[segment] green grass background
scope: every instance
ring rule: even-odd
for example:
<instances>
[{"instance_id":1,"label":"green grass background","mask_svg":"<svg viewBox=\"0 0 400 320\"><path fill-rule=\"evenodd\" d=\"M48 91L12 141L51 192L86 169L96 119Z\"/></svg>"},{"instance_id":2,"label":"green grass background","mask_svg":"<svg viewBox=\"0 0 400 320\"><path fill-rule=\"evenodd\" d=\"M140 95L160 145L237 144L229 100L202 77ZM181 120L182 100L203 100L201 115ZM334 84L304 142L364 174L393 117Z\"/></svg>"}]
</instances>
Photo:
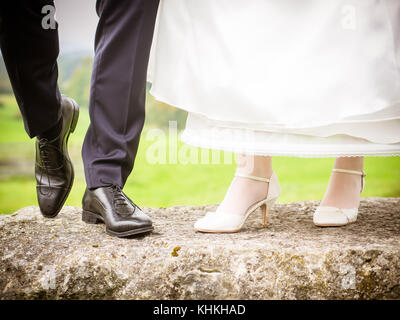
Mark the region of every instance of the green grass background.
<instances>
[{"instance_id":1,"label":"green grass background","mask_svg":"<svg viewBox=\"0 0 400 320\"><path fill-rule=\"evenodd\" d=\"M146 161L146 150L153 143L146 139L146 134L150 127L145 125L134 170L127 182L124 191L141 206L162 207L177 205L201 205L218 203L223 199L225 192L231 181L235 168L235 164L160 164L152 165ZM24 130L22 121L14 97L2 94L0 98L0 213L11 213L22 207L33 205L37 205L33 172L34 150L34 140L30 140ZM332 158L315 159L279 157L273 159L273 165L281 183L282 193L278 201L284 203L303 200L318 200L322 198L328 182L333 162ZM400 157L377 157L365 159L365 170L367 174L367 182L363 196L400 197ZM82 162L80 156L81 146L89 120L87 108L81 108L80 120L76 131L70 138L70 152L75 166L76 176L74 185L66 204L80 207L85 185ZM179 143L179 148L183 147L183 143Z\"/></svg>"}]
</instances>

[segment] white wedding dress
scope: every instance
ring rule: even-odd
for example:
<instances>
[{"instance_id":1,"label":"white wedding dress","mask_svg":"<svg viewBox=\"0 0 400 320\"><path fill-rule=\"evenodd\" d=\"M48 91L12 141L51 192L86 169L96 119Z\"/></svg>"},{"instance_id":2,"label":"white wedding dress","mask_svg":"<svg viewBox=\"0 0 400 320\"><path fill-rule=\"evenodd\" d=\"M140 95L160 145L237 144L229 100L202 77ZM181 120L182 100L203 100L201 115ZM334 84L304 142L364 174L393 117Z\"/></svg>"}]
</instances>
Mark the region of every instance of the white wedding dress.
<instances>
[{"instance_id":1,"label":"white wedding dress","mask_svg":"<svg viewBox=\"0 0 400 320\"><path fill-rule=\"evenodd\" d=\"M315 157L400 155L400 0L394 0L220 0L161 0L149 66L149 80L152 84L151 93L156 99L189 112L185 130L182 135L183 141L196 146L258 155Z\"/></svg>"}]
</instances>

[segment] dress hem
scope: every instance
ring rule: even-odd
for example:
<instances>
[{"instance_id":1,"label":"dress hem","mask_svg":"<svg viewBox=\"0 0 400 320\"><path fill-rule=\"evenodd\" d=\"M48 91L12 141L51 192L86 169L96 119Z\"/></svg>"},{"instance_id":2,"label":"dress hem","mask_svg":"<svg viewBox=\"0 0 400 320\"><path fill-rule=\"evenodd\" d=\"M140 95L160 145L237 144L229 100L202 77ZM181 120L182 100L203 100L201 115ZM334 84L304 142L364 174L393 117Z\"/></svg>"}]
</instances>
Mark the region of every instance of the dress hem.
<instances>
[{"instance_id":1,"label":"dress hem","mask_svg":"<svg viewBox=\"0 0 400 320\"><path fill-rule=\"evenodd\" d=\"M300 126L286 126L282 123L277 123L273 124L262 122L249 121L248 123L253 125L268 126L275 128L273 129L288 130L305 129L322 127L330 125L343 124L373 123L376 122L398 120L400 116L396 116L392 117L389 117L377 119L355 120L346 120L329 122L317 123ZM165 103L171 106L185 111L191 113L201 116L209 120L213 121L217 121L233 123L241 123L237 120L230 120L220 119L220 116L211 117L207 114L198 111L186 105L180 105L174 102L167 98L163 95L156 92L155 91L152 86L148 92L153 96L155 100L160 102ZM379 109L369 113L364 113L360 115L363 116L383 110L395 106L400 106L400 99L399 101L395 101L385 107ZM353 115L348 117L350 118L355 116ZM151 80L147 81L152 84ZM257 129L262 131L264 129Z\"/></svg>"},{"instance_id":2,"label":"dress hem","mask_svg":"<svg viewBox=\"0 0 400 320\"><path fill-rule=\"evenodd\" d=\"M247 154L257 156L281 156L288 157L311 158L326 158L349 157L391 157L400 156L400 151L372 151L356 152L352 153L346 152L328 152L324 153L295 151L288 151L284 152L280 151L265 151L258 149L254 149L235 147L225 145L223 146L219 144L205 143L200 141L196 139L192 139L189 135L187 135L184 131L180 138L181 141L189 145L196 147L207 149L212 149L222 151L235 153L240 154ZM266 148L262 148L265 150Z\"/></svg>"}]
</instances>

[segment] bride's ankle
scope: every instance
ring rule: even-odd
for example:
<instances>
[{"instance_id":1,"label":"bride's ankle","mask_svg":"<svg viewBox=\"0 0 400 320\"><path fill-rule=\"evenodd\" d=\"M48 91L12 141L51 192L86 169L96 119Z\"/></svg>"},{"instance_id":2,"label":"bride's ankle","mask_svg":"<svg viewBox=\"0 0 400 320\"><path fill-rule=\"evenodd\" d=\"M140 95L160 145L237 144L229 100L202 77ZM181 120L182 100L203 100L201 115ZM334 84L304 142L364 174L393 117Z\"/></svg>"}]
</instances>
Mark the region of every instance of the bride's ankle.
<instances>
[{"instance_id":1,"label":"bride's ankle","mask_svg":"<svg viewBox=\"0 0 400 320\"><path fill-rule=\"evenodd\" d=\"M259 156L242 155L238 155L238 163L237 167L236 172L240 174L249 175L264 178L269 178L272 174L273 171L272 166L272 161L271 157Z\"/></svg>"},{"instance_id":2,"label":"bride's ankle","mask_svg":"<svg viewBox=\"0 0 400 320\"><path fill-rule=\"evenodd\" d=\"M344 169L349 170L362 171L364 166L364 157L339 157L335 159L334 168L337 169Z\"/></svg>"},{"instance_id":3,"label":"bride's ankle","mask_svg":"<svg viewBox=\"0 0 400 320\"><path fill-rule=\"evenodd\" d=\"M341 208L354 208L358 207L360 199L361 183L361 179L359 175L350 174L341 172L337 172L333 171L331 175L327 190L321 203L322 206L329 206ZM345 169L350 170L362 171L353 167L352 169Z\"/></svg>"}]
</instances>

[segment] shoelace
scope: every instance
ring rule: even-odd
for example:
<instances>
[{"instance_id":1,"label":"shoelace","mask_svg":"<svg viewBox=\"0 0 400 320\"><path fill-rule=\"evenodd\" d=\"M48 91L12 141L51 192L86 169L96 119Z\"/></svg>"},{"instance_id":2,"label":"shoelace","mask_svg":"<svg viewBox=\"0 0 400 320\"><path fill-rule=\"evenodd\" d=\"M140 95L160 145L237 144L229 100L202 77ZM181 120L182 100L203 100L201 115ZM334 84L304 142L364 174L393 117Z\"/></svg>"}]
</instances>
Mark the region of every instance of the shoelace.
<instances>
[{"instance_id":1,"label":"shoelace","mask_svg":"<svg viewBox=\"0 0 400 320\"><path fill-rule=\"evenodd\" d=\"M39 141L39 149L41 157L42 162L44 165L45 168L48 164L49 159L48 158L48 152L46 148L48 141L47 139L42 139L40 140Z\"/></svg>"},{"instance_id":2,"label":"shoelace","mask_svg":"<svg viewBox=\"0 0 400 320\"><path fill-rule=\"evenodd\" d=\"M41 171L40 182L42 185L43 179L43 175L45 174L47 179L47 183L50 187L50 185L49 169L51 169L51 161L49 158L48 148L50 147L51 148L56 149L55 147L51 145L47 139L43 138L38 140L40 156L41 158L41 166L42 170Z\"/></svg>"},{"instance_id":3,"label":"shoelace","mask_svg":"<svg viewBox=\"0 0 400 320\"><path fill-rule=\"evenodd\" d=\"M110 186L113 192L113 201L115 206L118 207L126 207L128 206L126 197L124 195L122 190L120 186L116 185L112 185Z\"/></svg>"},{"instance_id":4,"label":"shoelace","mask_svg":"<svg viewBox=\"0 0 400 320\"><path fill-rule=\"evenodd\" d=\"M113 201L116 206L128 206L127 202L131 204L133 206L141 210L142 210L139 206L126 196L123 192L121 187L120 186L113 183L100 178L100 182L111 188L113 193Z\"/></svg>"},{"instance_id":5,"label":"shoelace","mask_svg":"<svg viewBox=\"0 0 400 320\"><path fill-rule=\"evenodd\" d=\"M118 185L113 184L103 180L104 179L100 179L100 182L107 184L112 190L113 194L113 202L115 207L129 207L130 203L133 207L143 210L131 200L123 193L122 188Z\"/></svg>"}]
</instances>

